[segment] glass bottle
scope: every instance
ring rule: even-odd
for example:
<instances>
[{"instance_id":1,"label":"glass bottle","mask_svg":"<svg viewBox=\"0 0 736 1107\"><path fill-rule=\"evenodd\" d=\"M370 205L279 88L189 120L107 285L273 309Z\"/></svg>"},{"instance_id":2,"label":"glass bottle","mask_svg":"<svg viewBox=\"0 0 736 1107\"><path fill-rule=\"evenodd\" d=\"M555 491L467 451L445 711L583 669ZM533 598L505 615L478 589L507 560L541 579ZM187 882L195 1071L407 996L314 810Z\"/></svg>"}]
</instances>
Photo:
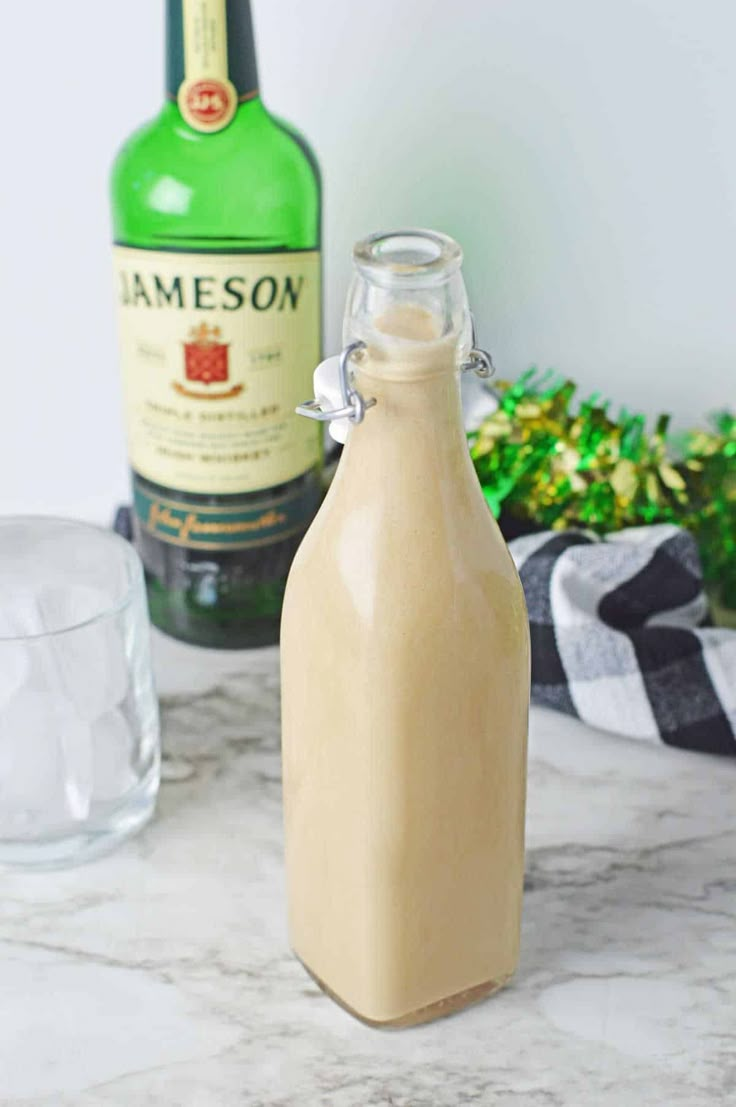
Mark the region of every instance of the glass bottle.
<instances>
[{"instance_id":1,"label":"glass bottle","mask_svg":"<svg viewBox=\"0 0 736 1107\"><path fill-rule=\"evenodd\" d=\"M292 557L317 508L320 495L321 441L318 429L297 418L293 408L309 385L321 342L320 243L320 180L316 159L300 134L266 110L259 93L249 0L167 0L167 100L158 116L131 136L120 151L112 171L112 204L126 416L133 483L135 539L145 565L152 620L179 639L216 647L256 646L276 641L285 580Z\"/></svg>"},{"instance_id":2,"label":"glass bottle","mask_svg":"<svg viewBox=\"0 0 736 1107\"><path fill-rule=\"evenodd\" d=\"M282 617L282 703L285 823L290 940L297 955L322 987L350 1011L369 1023L407 1025L447 1013L495 991L511 977L517 962L523 877L529 643L526 609L519 577L473 471L461 416L459 377L461 366L485 367L486 356L472 349L472 326L460 269L462 253L453 240L433 232L411 231L371 237L354 248L355 272L346 310L343 395L337 412L350 428L333 484L291 567ZM325 416L314 402L304 406L308 415Z\"/></svg>"}]
</instances>

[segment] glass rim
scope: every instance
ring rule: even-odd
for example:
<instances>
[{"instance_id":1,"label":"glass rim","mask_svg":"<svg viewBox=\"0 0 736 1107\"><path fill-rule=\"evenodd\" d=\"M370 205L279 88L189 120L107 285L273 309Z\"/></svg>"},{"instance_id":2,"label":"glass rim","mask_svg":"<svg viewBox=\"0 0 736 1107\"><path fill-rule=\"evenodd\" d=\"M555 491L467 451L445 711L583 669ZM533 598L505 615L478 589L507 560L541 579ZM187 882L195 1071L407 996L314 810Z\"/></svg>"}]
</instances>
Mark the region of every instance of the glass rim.
<instances>
[{"instance_id":1,"label":"glass rim","mask_svg":"<svg viewBox=\"0 0 736 1107\"><path fill-rule=\"evenodd\" d=\"M362 275L383 285L398 283L433 283L447 280L461 267L463 260L463 250L454 239L442 232L421 228L404 228L391 231L374 233L356 243L353 250L353 260L357 269Z\"/></svg>"},{"instance_id":2,"label":"glass rim","mask_svg":"<svg viewBox=\"0 0 736 1107\"><path fill-rule=\"evenodd\" d=\"M29 642L55 638L96 625L114 617L127 608L133 600L136 590L142 583L142 567L139 556L131 543L112 529L82 520L62 516L48 515L9 515L0 517L0 541L4 528L19 525L51 530L56 526L60 525L91 534L111 544L121 554L128 572L128 580L120 598L87 618L39 633L9 635L0 633L0 643Z\"/></svg>"}]
</instances>

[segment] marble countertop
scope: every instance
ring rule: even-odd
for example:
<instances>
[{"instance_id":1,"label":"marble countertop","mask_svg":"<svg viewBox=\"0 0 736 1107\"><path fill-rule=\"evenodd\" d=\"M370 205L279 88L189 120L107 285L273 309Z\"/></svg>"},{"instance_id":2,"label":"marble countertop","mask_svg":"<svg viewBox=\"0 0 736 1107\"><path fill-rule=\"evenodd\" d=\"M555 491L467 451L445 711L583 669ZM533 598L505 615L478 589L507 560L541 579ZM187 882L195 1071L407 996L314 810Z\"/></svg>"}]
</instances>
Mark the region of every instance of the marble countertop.
<instances>
[{"instance_id":1,"label":"marble countertop","mask_svg":"<svg viewBox=\"0 0 736 1107\"><path fill-rule=\"evenodd\" d=\"M474 1009L413 1030L376 1031L352 1019L320 993L288 951L284 918L276 650L224 655L189 649L157 636L155 644L166 753L158 816L145 832L108 857L73 871L1 875L0 882L0 1104L30 1107L230 1107L236 1105L323 1107L455 1107L460 1104L595 1107L722 1105L736 1101L736 803L736 763L613 738L551 713L532 712L528 814L528 869L521 966L512 986Z\"/></svg>"}]
</instances>

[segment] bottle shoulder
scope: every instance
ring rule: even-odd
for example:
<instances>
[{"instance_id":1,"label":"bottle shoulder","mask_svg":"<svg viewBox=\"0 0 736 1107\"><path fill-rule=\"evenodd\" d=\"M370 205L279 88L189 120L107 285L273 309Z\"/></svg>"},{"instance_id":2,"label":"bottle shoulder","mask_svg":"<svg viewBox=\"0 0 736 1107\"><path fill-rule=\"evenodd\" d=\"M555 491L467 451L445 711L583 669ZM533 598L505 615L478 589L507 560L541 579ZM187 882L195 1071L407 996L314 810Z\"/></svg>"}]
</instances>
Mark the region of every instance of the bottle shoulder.
<instances>
[{"instance_id":1,"label":"bottle shoulder","mask_svg":"<svg viewBox=\"0 0 736 1107\"><path fill-rule=\"evenodd\" d=\"M230 126L213 136L196 132L184 122L175 104L168 102L157 116L136 130L122 146L112 166L111 187L115 239L148 246L147 236L179 238L184 234L232 241L238 238L300 248L319 244L321 192L318 164L308 144L294 128L273 116L258 101L242 105Z\"/></svg>"},{"instance_id":2,"label":"bottle shoulder","mask_svg":"<svg viewBox=\"0 0 736 1107\"><path fill-rule=\"evenodd\" d=\"M325 575L349 590L372 578L388 592L394 588L399 595L405 588L422 582L431 572L436 588L450 595L474 581L492 580L494 588L502 586L522 595L520 579L501 532L478 487L474 474L444 490L430 475L426 481L389 481L379 473L374 480L346 464L342 458L335 479L294 561L295 575L303 579L305 588L323 590L318 584Z\"/></svg>"},{"instance_id":3,"label":"bottle shoulder","mask_svg":"<svg viewBox=\"0 0 736 1107\"><path fill-rule=\"evenodd\" d=\"M410 660L405 643L426 642L428 637L467 646L468 641L485 642L490 634L500 633L507 653L524 665L528 650L528 625L523 590L513 561L487 506L482 512L446 510L425 500L416 511L407 498L402 503L368 502L344 498L339 489L334 497L330 492L296 554L289 574L284 603L283 628L297 640L312 632L319 638L325 625L354 651L359 640L364 651L388 650L399 668Z\"/></svg>"},{"instance_id":4,"label":"bottle shoulder","mask_svg":"<svg viewBox=\"0 0 736 1107\"><path fill-rule=\"evenodd\" d=\"M302 157L309 166L320 191L322 186L322 180L321 171L316 154L307 139L296 126L279 116L272 114L271 118L277 127L300 152Z\"/></svg>"},{"instance_id":5,"label":"bottle shoulder","mask_svg":"<svg viewBox=\"0 0 736 1107\"><path fill-rule=\"evenodd\" d=\"M232 123L220 133L208 134L195 131L183 120L177 106L172 102L166 102L158 114L135 129L120 147L113 164L113 177L146 168L150 171L169 172L174 168L192 172L198 170L221 171L263 161L271 167L289 166L309 171L319 179L318 162L308 142L294 125L269 112L259 100L242 105Z\"/></svg>"}]
</instances>

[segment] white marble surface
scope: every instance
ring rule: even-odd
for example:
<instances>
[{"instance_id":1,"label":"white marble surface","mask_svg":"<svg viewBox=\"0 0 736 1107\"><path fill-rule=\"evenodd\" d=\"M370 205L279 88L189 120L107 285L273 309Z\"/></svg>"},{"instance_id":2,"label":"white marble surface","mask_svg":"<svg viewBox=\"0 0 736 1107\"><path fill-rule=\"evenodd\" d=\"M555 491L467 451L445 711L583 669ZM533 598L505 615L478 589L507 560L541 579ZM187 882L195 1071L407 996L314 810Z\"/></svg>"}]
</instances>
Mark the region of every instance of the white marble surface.
<instances>
[{"instance_id":1,"label":"white marble surface","mask_svg":"<svg viewBox=\"0 0 736 1107\"><path fill-rule=\"evenodd\" d=\"M222 655L187 649L158 637L156 647L165 729L165 779L156 820L144 833L108 858L66 873L0 875L0 1104L33 1107L230 1107L236 1105L324 1107L448 1107L462 1104L597 1107L724 1105L736 1101L736 837L734 830L736 763L606 737L549 712L533 711L528 816L528 879L521 965L513 986L478 1007L437 1023L407 1031L374 1031L351 1019L319 992L287 950L281 856L276 651Z\"/></svg>"}]
</instances>

